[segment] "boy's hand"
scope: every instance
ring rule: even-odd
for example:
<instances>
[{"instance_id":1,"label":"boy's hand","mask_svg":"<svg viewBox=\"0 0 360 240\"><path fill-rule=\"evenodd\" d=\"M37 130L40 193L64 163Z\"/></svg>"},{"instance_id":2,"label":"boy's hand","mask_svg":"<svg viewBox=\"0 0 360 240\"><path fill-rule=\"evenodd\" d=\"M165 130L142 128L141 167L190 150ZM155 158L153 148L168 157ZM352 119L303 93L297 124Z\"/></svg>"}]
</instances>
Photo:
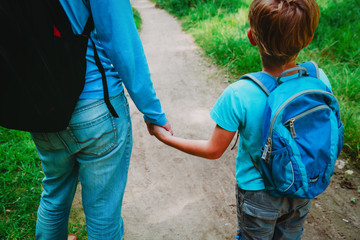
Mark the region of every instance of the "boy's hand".
<instances>
[{"instance_id":1,"label":"boy's hand","mask_svg":"<svg viewBox=\"0 0 360 240\"><path fill-rule=\"evenodd\" d=\"M173 135L172 132L171 132L167 130L163 127L158 126L156 125L152 125L151 128L153 135L155 135L155 137L161 141L163 141L164 142L167 138L172 136Z\"/></svg>"},{"instance_id":2,"label":"boy's hand","mask_svg":"<svg viewBox=\"0 0 360 240\"><path fill-rule=\"evenodd\" d=\"M161 126L163 128L167 131L171 133L172 136L173 134L173 132L171 126L169 122L168 121L165 125Z\"/></svg>"},{"instance_id":3,"label":"boy's hand","mask_svg":"<svg viewBox=\"0 0 360 240\"><path fill-rule=\"evenodd\" d=\"M156 126L156 125L146 121L144 122L146 123L149 134L152 136L154 135L153 130L154 126ZM168 122L164 125L160 127L163 128L167 131L172 135L173 135L173 132L171 126L169 122Z\"/></svg>"}]
</instances>

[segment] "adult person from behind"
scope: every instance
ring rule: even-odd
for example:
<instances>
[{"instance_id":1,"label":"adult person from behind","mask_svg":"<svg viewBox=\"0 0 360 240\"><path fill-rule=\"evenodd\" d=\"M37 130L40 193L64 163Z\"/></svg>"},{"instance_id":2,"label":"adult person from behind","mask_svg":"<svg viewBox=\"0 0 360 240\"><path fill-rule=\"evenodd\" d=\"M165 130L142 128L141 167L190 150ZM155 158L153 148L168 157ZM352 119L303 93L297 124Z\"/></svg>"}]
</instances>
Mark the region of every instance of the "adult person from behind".
<instances>
[{"instance_id":1,"label":"adult person from behind","mask_svg":"<svg viewBox=\"0 0 360 240\"><path fill-rule=\"evenodd\" d=\"M131 123L127 99L124 93L124 86L137 107L144 115L145 122L162 126L171 132L171 128L168 123L152 84L146 59L141 42L134 23L131 6L129 0L91 0L85 1L59 0L72 24L74 32L81 34L91 12L95 27L91 33L87 53L86 83L67 129L63 131L50 133L31 133L35 142L45 175L43 182L43 190L37 215L36 234L36 239L67 239L69 214L78 181L80 181L82 189L82 199L89 239L122 239L124 232L124 224L121 215L122 202L126 184L132 146L132 136ZM111 114L104 100L102 77L94 58L94 51L97 51L107 79L110 101L118 116L117 118Z\"/></svg>"}]
</instances>

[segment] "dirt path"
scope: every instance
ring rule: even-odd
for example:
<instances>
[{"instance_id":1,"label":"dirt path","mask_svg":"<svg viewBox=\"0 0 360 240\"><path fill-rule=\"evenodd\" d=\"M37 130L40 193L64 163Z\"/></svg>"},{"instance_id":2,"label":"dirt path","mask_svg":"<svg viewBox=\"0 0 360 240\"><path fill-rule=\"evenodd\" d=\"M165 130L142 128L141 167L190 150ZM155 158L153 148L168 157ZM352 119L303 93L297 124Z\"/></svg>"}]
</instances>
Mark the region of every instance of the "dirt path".
<instances>
[{"instance_id":1,"label":"dirt path","mask_svg":"<svg viewBox=\"0 0 360 240\"><path fill-rule=\"evenodd\" d=\"M126 226L125 239L232 239L236 228L236 220L234 194L235 181L234 177L235 161L234 163L235 152L231 152L219 161L211 161L190 156L165 146L147 133L141 114L131 104L134 138L134 145L123 209L123 215ZM143 22L140 34L148 60L155 88L176 135L184 137L208 138L212 128L215 126L209 115L209 111L226 85L222 76L217 76L217 71L199 55L199 49L194 43L193 38L183 32L178 22L164 11L159 9L155 9L153 3L143 0L134 0L133 5L140 12Z\"/></svg>"},{"instance_id":2,"label":"dirt path","mask_svg":"<svg viewBox=\"0 0 360 240\"><path fill-rule=\"evenodd\" d=\"M236 233L235 180L235 160L236 150L226 152L220 160L212 161L189 156L162 144L148 134L141 115L132 103L130 103L134 136L134 145L122 213L125 221L125 240L141 239L156 240L212 240L233 239ZM201 54L201 50L196 46L192 37L182 31L179 22L163 10L155 8L153 3L146 0L133 0L132 4L140 12L143 22L140 34L148 60L155 88L174 131L175 135L190 138L208 138L214 124L209 115L209 111L222 91L228 84L220 70L210 64ZM360 239L360 217L359 202L352 204L349 197L359 197L356 189L346 189L339 187L344 173L340 171L331 186L323 195L313 201L313 206L306 224L303 239ZM359 187L359 180L354 178L353 185Z\"/></svg>"}]
</instances>

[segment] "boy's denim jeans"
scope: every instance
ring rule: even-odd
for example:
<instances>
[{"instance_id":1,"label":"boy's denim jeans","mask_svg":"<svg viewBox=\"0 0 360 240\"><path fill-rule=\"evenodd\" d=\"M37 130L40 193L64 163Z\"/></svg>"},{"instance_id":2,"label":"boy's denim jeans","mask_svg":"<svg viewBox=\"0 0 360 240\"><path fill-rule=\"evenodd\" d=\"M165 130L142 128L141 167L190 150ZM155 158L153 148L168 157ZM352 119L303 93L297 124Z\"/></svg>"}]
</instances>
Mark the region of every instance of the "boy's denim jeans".
<instances>
[{"instance_id":1,"label":"boy's denim jeans","mask_svg":"<svg viewBox=\"0 0 360 240\"><path fill-rule=\"evenodd\" d=\"M86 227L89 239L122 239L124 228L121 212L122 202L126 184L132 146L132 135L128 102L123 92L115 97L111 98L111 102L120 118L113 118L103 100L98 99L84 100L79 100L68 128L64 131L51 133L31 133L36 145L45 175L43 182L43 190L37 216L36 238L50 240L67 239L69 214L78 181L81 183L82 199L83 206L86 217Z\"/></svg>"},{"instance_id":2,"label":"boy's denim jeans","mask_svg":"<svg viewBox=\"0 0 360 240\"><path fill-rule=\"evenodd\" d=\"M242 240L252 239L267 240L273 239L278 240L282 239L294 240L301 239L302 232L304 223L311 206L311 200L305 199L277 198L270 195L266 190L258 191L245 191L236 186L237 212L239 229L241 233Z\"/></svg>"}]
</instances>

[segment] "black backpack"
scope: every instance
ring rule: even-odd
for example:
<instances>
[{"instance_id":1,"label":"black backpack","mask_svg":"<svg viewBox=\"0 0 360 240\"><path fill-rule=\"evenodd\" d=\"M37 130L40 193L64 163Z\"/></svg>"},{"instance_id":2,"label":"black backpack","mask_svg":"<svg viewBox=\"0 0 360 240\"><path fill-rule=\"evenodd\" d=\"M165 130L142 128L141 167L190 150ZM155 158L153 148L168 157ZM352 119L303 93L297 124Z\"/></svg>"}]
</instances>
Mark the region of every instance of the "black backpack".
<instances>
[{"instance_id":1,"label":"black backpack","mask_svg":"<svg viewBox=\"0 0 360 240\"><path fill-rule=\"evenodd\" d=\"M85 57L90 33L94 26L91 14L84 29L83 34L79 35L74 34L66 14L58 0L0 0L0 75L0 125L7 128L36 132L52 132L64 130L68 125L72 114L85 83L86 63ZM117 116L109 101L105 74L95 49L95 60L99 69L102 74L105 100L113 115Z\"/></svg>"}]
</instances>

